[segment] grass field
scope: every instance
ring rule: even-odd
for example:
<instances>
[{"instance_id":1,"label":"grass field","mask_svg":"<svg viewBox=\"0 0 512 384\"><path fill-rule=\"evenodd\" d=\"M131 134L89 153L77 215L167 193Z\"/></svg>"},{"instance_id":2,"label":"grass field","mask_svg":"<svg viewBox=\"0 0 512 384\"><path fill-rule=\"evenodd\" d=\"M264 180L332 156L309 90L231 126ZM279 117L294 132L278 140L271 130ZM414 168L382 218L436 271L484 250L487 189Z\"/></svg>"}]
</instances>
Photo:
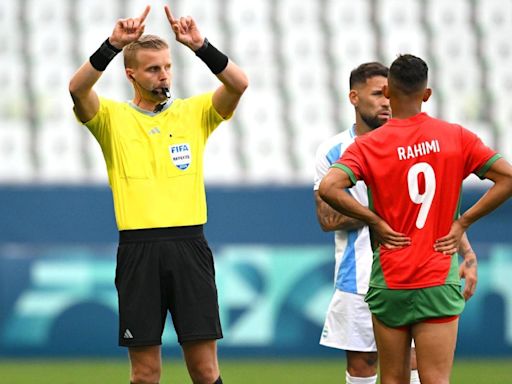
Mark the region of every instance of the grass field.
<instances>
[{"instance_id":1,"label":"grass field","mask_svg":"<svg viewBox=\"0 0 512 384\"><path fill-rule=\"evenodd\" d=\"M128 365L126 361L117 360L0 360L0 383L5 384L128 384ZM343 381L345 365L343 361L339 362L332 360L229 360L223 359L221 363L222 374L224 381L228 384L258 384L262 383L289 384L300 384L304 383L319 384L339 384ZM512 384L512 359L507 360L458 360L454 367L451 384ZM185 368L181 361L166 362L164 364L164 371L161 384L171 383L190 383Z\"/></svg>"}]
</instances>

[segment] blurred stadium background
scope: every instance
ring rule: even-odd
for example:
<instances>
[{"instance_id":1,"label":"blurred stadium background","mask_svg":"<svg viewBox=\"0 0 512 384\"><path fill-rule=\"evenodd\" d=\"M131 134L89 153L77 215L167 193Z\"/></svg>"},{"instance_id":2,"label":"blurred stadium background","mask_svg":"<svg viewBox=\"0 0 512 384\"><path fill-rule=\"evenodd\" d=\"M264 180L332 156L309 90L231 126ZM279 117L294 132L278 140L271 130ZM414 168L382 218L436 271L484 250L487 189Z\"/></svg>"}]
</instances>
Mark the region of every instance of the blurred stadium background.
<instances>
[{"instance_id":1,"label":"blurred stadium background","mask_svg":"<svg viewBox=\"0 0 512 384\"><path fill-rule=\"evenodd\" d=\"M512 161L512 14L512 0L177 0L169 3L175 16L192 15L205 35L248 73L251 84L233 120L219 127L209 142L204 163L210 214L207 234L216 254L217 274L225 336L219 347L222 356L329 358L343 355L317 345L325 310L332 291L332 235L321 233L316 223L311 188L316 147L321 141L353 124L353 110L347 100L349 72L362 62L378 60L389 65L398 53L412 53L427 59L434 96L425 108L430 114L462 124L480 135L484 141ZM75 121L67 88L72 74L111 32L116 19L140 14L148 2L152 7L145 31L169 38L173 60L173 97L184 97L213 89L217 81L189 50L175 42L165 18L162 0L0 0L0 23L5 33L0 42L0 82L3 92L0 107L0 357L124 356L124 351L116 347L116 294L113 282L117 236L102 153L90 134ZM509 282L512 271L512 204L507 205L470 229L469 234L480 259L478 292L468 305L461 322L458 357L495 357L512 363L512 293ZM117 99L131 99L131 91L118 56L97 85L99 94ZM465 208L483 193L473 178L465 185L463 204ZM172 332L165 333L164 353L173 356L179 354Z\"/></svg>"}]
</instances>

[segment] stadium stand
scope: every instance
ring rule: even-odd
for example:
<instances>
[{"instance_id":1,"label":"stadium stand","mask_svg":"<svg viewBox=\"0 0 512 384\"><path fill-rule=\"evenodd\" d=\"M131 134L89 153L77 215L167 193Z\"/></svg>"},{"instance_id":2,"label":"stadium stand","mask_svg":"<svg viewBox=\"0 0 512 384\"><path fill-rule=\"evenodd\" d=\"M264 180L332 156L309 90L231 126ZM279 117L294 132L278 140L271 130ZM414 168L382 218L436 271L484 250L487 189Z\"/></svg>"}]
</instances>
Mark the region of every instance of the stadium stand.
<instances>
[{"instance_id":1,"label":"stadium stand","mask_svg":"<svg viewBox=\"0 0 512 384\"><path fill-rule=\"evenodd\" d=\"M251 86L231 122L214 133L206 152L205 175L208 184L311 184L314 153L319 142L352 124L353 112L347 100L349 71L362 62L376 60L388 63L399 53L410 52L424 57L430 65L434 97L426 107L427 112L464 125L478 133L489 144L495 146L510 159L512 154L512 132L507 128L512 118L511 98L512 81L512 0L302 0L260 0L253 2L241 0L176 0L171 5L176 16L192 15L205 35L247 71ZM65 184L106 183L106 170L97 144L73 118L67 86L71 74L111 31L116 18L139 14L148 0L1 0L0 21L8 36L0 42L1 80L5 96L0 101L0 183L5 184L32 183ZM192 53L175 43L162 9L164 0L152 2L153 9L148 18L146 32L168 36L173 57L173 97L183 97L214 89L217 81ZM112 64L118 70L108 70L96 87L102 96L129 100L132 92L122 72L122 58L118 56Z\"/></svg>"}]
</instances>

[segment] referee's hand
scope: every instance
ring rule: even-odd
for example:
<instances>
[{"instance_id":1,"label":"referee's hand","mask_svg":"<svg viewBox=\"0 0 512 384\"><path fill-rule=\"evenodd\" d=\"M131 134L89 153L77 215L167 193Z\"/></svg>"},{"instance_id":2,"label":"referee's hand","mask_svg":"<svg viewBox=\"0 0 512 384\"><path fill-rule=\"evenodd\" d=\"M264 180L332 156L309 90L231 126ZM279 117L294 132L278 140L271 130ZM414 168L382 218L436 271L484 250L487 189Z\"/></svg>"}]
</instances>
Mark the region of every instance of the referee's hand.
<instances>
[{"instance_id":1,"label":"referee's hand","mask_svg":"<svg viewBox=\"0 0 512 384\"><path fill-rule=\"evenodd\" d=\"M111 36L109 39L110 43L116 48L121 49L125 46L134 41L137 41L143 33L145 28L145 22L146 18L150 11L151 8L148 4L142 14L138 17L134 18L121 19L117 20L117 21Z\"/></svg>"},{"instance_id":2,"label":"referee's hand","mask_svg":"<svg viewBox=\"0 0 512 384\"><path fill-rule=\"evenodd\" d=\"M187 46L192 50L195 51L202 47L204 39L199 30L194 20L191 16L183 17L176 19L173 15L169 7L170 6L165 5L164 7L168 20L175 35L177 41Z\"/></svg>"}]
</instances>

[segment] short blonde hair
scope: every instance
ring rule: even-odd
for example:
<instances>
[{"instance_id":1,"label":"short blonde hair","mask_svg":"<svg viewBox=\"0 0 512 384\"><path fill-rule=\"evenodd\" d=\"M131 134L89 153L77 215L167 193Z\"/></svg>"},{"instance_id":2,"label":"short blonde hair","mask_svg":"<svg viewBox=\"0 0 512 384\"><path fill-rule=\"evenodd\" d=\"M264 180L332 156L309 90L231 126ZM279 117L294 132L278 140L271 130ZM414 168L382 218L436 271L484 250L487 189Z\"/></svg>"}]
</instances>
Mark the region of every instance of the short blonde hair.
<instances>
[{"instance_id":1,"label":"short blonde hair","mask_svg":"<svg viewBox=\"0 0 512 384\"><path fill-rule=\"evenodd\" d=\"M123 48L124 64L125 68L133 67L137 65L136 56L138 51L142 49L148 49L157 50L168 49L169 47L166 41L156 35L152 35L148 34L142 36L136 41L130 43Z\"/></svg>"}]
</instances>

